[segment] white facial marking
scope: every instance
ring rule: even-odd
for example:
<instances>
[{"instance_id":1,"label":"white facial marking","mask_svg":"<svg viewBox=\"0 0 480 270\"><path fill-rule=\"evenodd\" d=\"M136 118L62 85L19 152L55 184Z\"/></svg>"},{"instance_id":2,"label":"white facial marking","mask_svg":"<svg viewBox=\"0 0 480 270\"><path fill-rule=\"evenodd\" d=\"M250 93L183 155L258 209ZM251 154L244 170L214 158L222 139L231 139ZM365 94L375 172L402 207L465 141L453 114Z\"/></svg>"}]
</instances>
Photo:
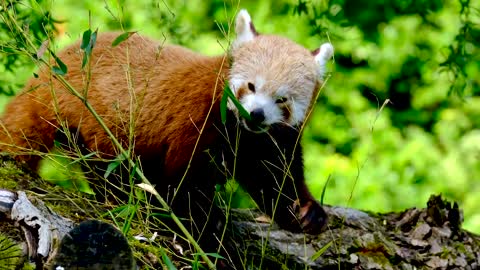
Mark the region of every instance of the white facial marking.
<instances>
[{"instance_id":1,"label":"white facial marking","mask_svg":"<svg viewBox=\"0 0 480 270\"><path fill-rule=\"evenodd\" d=\"M253 93L244 96L241 100L241 103L245 109L249 112L251 112L256 109L263 109L265 117L263 124L269 125L280 122L283 118L282 113L271 97L259 93L253 94Z\"/></svg>"},{"instance_id":2,"label":"white facial marking","mask_svg":"<svg viewBox=\"0 0 480 270\"><path fill-rule=\"evenodd\" d=\"M316 91L315 87L322 82L326 71L326 66L334 52L333 46L329 43L322 44L318 50L313 55L304 48L300 48L295 44L285 39L272 36L258 36L252 23L252 19L246 10L242 10L237 14L235 26L236 38L231 48L234 61L232 65L229 80L230 88L246 111L250 113L258 109L263 109L265 120L261 123L256 122L262 119L261 115L256 114L252 122L248 122L240 116L238 109L229 99L228 107L235 115L242 125L247 129L254 132L268 130L268 126L275 124L282 124L296 127L305 121L307 111L312 105L312 99Z\"/></svg>"},{"instance_id":3,"label":"white facial marking","mask_svg":"<svg viewBox=\"0 0 480 270\"><path fill-rule=\"evenodd\" d=\"M229 85L233 93L237 93L239 88L241 87L244 81L244 78L241 76L235 75L237 76L233 76L230 78Z\"/></svg>"},{"instance_id":4,"label":"white facial marking","mask_svg":"<svg viewBox=\"0 0 480 270\"><path fill-rule=\"evenodd\" d=\"M265 79L261 76L256 76L255 83L255 87L256 91L261 91L265 83Z\"/></svg>"},{"instance_id":5,"label":"white facial marking","mask_svg":"<svg viewBox=\"0 0 480 270\"><path fill-rule=\"evenodd\" d=\"M254 39L255 35L251 28L251 18L248 12L244 9L242 9L238 14L236 20L235 30L236 34L236 39L234 42L234 47L237 47L241 45L246 42L250 41Z\"/></svg>"}]
</instances>

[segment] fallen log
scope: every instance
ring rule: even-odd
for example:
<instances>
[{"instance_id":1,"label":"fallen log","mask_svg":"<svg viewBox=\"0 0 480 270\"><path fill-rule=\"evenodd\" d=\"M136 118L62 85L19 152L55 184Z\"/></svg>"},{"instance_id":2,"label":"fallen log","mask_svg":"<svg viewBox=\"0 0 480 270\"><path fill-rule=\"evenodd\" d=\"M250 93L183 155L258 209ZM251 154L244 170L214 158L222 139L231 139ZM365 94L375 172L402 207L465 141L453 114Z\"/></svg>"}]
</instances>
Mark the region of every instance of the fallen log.
<instances>
[{"instance_id":1,"label":"fallen log","mask_svg":"<svg viewBox=\"0 0 480 270\"><path fill-rule=\"evenodd\" d=\"M378 214L348 208L324 206L330 218L326 231L319 235L307 235L294 233L280 229L259 211L250 209L235 209L232 213L231 224L224 244L229 254L240 254L245 265L236 265L238 269L248 268L253 269L476 269L480 267L480 237L461 228L463 219L462 212L456 203L451 203L438 196L431 196L424 209L411 208L399 213ZM0 184L6 189L0 190L0 209L1 221L0 234L16 244L22 252L15 255L18 259L15 264L18 269L30 263L37 269L53 267L64 236L82 220L95 218L99 206L85 200L66 199L64 194L54 198L53 194L61 191L44 182L22 165L9 158L3 157L0 161ZM138 266L161 267L165 263L162 249L156 254L149 248L139 249L137 244L133 244ZM119 231L95 222L88 224L100 230L106 230L98 235L120 244L123 240ZM54 210L60 200L76 205L71 211L58 213ZM155 238L129 237L130 241L142 242L143 247ZM167 241L180 253L189 247L178 247L179 243L171 239ZM64 264L74 257L62 255L61 259ZM114 251L126 258L132 252L127 251L123 252ZM128 265L121 269L132 269L131 261L126 259ZM7 251L0 246L0 264L2 264L2 253ZM185 266L185 262L174 262L178 267ZM71 230L69 239L76 239ZM17 184L12 189L12 181Z\"/></svg>"}]
</instances>

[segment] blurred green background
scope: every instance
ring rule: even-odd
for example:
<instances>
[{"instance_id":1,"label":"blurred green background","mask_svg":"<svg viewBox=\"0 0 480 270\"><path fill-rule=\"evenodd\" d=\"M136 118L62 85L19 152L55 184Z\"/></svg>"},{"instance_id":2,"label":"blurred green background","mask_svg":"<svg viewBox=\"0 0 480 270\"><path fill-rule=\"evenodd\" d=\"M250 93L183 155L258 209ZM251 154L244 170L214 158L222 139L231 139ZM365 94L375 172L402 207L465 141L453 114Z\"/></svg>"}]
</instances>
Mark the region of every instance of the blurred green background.
<instances>
[{"instance_id":1,"label":"blurred green background","mask_svg":"<svg viewBox=\"0 0 480 270\"><path fill-rule=\"evenodd\" d=\"M81 0L41 1L26 0L22 1L5 1L19 14L19 22L28 26L40 46L49 30L56 28L54 47L60 48L80 38L82 33L90 27L101 32L121 29L138 32L169 43L181 44L203 53L212 55L224 52L227 41L224 33L238 8L248 9L259 32L283 35L313 50L330 39L336 49L334 62L329 65L330 76L303 137L307 181L314 195L319 199L327 178L331 178L326 190L325 203L347 206L379 212L396 211L411 207L424 207L430 195L441 193L446 197L459 203L465 214L465 228L480 234L480 32L479 1L457 0L444 1L432 0L413 1L355 0L305 1L301 0L231 1L222 0L210 1L193 0L177 1L152 0L112 1ZM0 108L32 75L34 68L27 57L10 46L16 40L2 21L0 32ZM44 177L53 177L58 172L45 172Z\"/></svg>"}]
</instances>

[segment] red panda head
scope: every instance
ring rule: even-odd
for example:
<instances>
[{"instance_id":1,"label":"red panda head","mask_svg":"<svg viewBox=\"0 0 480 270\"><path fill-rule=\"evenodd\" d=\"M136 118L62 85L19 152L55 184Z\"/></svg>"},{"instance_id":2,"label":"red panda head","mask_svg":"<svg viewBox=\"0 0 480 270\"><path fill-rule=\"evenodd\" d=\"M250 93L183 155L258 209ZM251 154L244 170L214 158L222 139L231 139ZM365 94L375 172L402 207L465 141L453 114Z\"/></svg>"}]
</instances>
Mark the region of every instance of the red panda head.
<instances>
[{"instance_id":1,"label":"red panda head","mask_svg":"<svg viewBox=\"0 0 480 270\"><path fill-rule=\"evenodd\" d=\"M326 43L313 52L285 38L272 35L259 35L256 31L247 10L241 10L237 16L235 29L236 37L231 49L232 63L229 78L230 87L241 104L251 115L252 121L247 121L239 116L238 110L233 103L229 103L229 109L233 111L244 127L251 131L266 131L271 125L282 124L294 127L300 126L305 120L308 111L314 102L315 94L323 78L326 63L331 57L333 53L333 47L330 43Z\"/></svg>"}]
</instances>

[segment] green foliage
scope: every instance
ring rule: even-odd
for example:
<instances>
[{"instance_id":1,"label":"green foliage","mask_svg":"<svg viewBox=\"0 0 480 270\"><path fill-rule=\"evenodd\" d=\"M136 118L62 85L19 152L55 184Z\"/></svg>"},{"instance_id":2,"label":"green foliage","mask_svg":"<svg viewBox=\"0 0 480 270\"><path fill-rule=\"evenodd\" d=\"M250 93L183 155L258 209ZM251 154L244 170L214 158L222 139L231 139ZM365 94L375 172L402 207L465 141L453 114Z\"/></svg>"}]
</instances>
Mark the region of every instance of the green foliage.
<instances>
[{"instance_id":1,"label":"green foliage","mask_svg":"<svg viewBox=\"0 0 480 270\"><path fill-rule=\"evenodd\" d=\"M335 69L318 104L304 137L307 177L316 196L320 197L321 187L331 173L332 179L325 196L326 203L346 205L377 211L392 211L414 206L424 206L430 193L441 193L459 202L466 215L465 227L478 231L480 227L480 214L474 205L479 202L477 198L480 162L479 133L479 101L480 39L476 38L479 30L478 4L471 1L329 1L321 5L311 2L302 3L296 11L302 17L306 17L314 32L329 30L330 37L335 47ZM386 100L388 104L381 110L379 109Z\"/></svg>"},{"instance_id":2,"label":"green foliage","mask_svg":"<svg viewBox=\"0 0 480 270\"><path fill-rule=\"evenodd\" d=\"M61 59L58 57L52 52L52 56L57 64L57 66L53 66L52 71L56 74L62 76L66 75L68 70L68 69L65 63L63 63Z\"/></svg>"},{"instance_id":3,"label":"green foliage","mask_svg":"<svg viewBox=\"0 0 480 270\"><path fill-rule=\"evenodd\" d=\"M22 249L19 245L10 239L6 236L0 234L0 269L12 269L19 264L20 260L23 256Z\"/></svg>"},{"instance_id":4,"label":"green foliage","mask_svg":"<svg viewBox=\"0 0 480 270\"><path fill-rule=\"evenodd\" d=\"M45 179L47 179L52 183L54 183L67 189L76 190L89 194L94 194L94 192L86 181L83 173L80 166L77 162L65 157L59 152L54 152L54 158L42 160L38 174Z\"/></svg>"},{"instance_id":5,"label":"green foliage","mask_svg":"<svg viewBox=\"0 0 480 270\"><path fill-rule=\"evenodd\" d=\"M166 269L171 270L175 270L177 269L174 265L171 260L167 255L163 249L163 248L158 249L160 250L162 259L166 267Z\"/></svg>"},{"instance_id":6,"label":"green foliage","mask_svg":"<svg viewBox=\"0 0 480 270\"><path fill-rule=\"evenodd\" d=\"M332 175L324 196L327 204L346 205L374 211L389 211L424 205L431 193L441 193L459 202L465 213L465 227L480 232L480 213L477 209L480 175L480 52L479 3L470 0L434 1L335 0L325 1L272 1L243 1L239 4L221 0L210 1L192 0L185 4L181 1L124 1L108 0L104 2L66 0L47 9L49 2L32 0L13 3L21 19L36 22L43 20L47 30L53 30L54 22L59 29L56 44L70 44L81 37L85 29L98 29L99 33L111 30L134 31L156 38L162 42L181 44L206 54L225 53L229 37L227 33L237 7L248 8L259 33L274 33L288 37L313 50L329 39L336 49L329 80L320 97L303 138L307 179L314 195L320 198L327 179ZM0 30L0 49L7 57L0 57L0 70L4 69L24 76L10 76L10 83L3 83L6 79L0 76L2 91L10 93L17 90L32 73L22 71L23 64L8 59L28 56L23 52L12 51L10 44L19 38L8 33L8 26L2 23ZM30 31L40 48L48 32L31 26ZM128 36L119 33L119 43Z\"/></svg>"},{"instance_id":7,"label":"green foliage","mask_svg":"<svg viewBox=\"0 0 480 270\"><path fill-rule=\"evenodd\" d=\"M11 30L15 27L8 23L7 16L15 16L17 24L23 28L36 47L40 47L44 41L51 38L56 33L55 24L61 22L54 19L51 13L50 1L42 0L0 0L0 93L9 96L14 95L17 91L23 87L25 79L31 76L34 65L30 58L31 54L28 52L25 39L15 31Z\"/></svg>"},{"instance_id":8,"label":"green foliage","mask_svg":"<svg viewBox=\"0 0 480 270\"><path fill-rule=\"evenodd\" d=\"M89 29L83 33L82 42L80 47L84 52L84 56L82 62L82 69L85 67L91 55L92 51L95 45L97 36L98 30L97 30L93 32Z\"/></svg>"},{"instance_id":9,"label":"green foliage","mask_svg":"<svg viewBox=\"0 0 480 270\"><path fill-rule=\"evenodd\" d=\"M129 37L135 33L137 32L125 32L123 33L116 38L112 43L112 47L114 47L118 45L129 38Z\"/></svg>"}]
</instances>

